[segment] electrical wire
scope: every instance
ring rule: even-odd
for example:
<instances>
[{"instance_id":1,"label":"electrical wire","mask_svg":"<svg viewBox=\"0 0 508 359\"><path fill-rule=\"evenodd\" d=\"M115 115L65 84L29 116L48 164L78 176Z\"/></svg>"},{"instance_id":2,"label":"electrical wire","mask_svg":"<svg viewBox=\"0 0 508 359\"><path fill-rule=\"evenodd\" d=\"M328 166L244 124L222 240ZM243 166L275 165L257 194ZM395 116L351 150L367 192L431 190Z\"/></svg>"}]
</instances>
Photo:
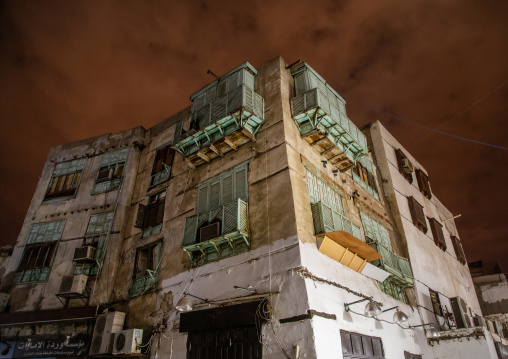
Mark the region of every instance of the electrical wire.
<instances>
[{"instance_id":1,"label":"electrical wire","mask_svg":"<svg viewBox=\"0 0 508 359\"><path fill-rule=\"evenodd\" d=\"M487 146L504 150L508 149L508 147L504 147L480 141L475 140L460 136L450 133L442 131L441 130L423 125L416 122L405 119L382 110L367 104L361 101L349 98L349 100L369 109L375 112L377 112L393 119L413 125L430 131L454 138L470 142ZM494 90L486 96L474 104L470 106L454 117L446 122L445 124L449 122L463 113L488 96L507 83L508 81L506 81L500 85ZM443 126L439 126L439 128Z\"/></svg>"}]
</instances>

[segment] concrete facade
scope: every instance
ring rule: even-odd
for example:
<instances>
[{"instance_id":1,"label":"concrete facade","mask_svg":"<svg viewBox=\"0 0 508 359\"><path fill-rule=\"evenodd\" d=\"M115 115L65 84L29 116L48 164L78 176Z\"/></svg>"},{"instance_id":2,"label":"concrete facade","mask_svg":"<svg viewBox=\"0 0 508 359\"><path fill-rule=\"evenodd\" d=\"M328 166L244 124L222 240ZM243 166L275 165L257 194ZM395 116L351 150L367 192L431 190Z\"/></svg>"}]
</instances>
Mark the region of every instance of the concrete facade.
<instances>
[{"instance_id":1,"label":"concrete facade","mask_svg":"<svg viewBox=\"0 0 508 359\"><path fill-rule=\"evenodd\" d=\"M206 350L219 350L212 345L192 341L202 333L214 335L218 344L221 330L229 336L228 348L244 348L237 358L347 358L362 352L361 358L480 358L496 358L492 338L482 328L458 330L450 299L460 297L467 303L467 316L482 315L468 268L458 261L451 237L458 238L452 215L433 195L430 200L401 175L394 149L402 149L416 169L425 170L378 121L360 130L353 125L345 125L352 142L367 141L354 152L328 138L334 129L322 130L323 123L333 123L333 116L317 112L310 120L326 119L304 134L305 124L297 123L295 102L295 77L304 72L311 87L315 80L335 105L327 111L336 111L346 124L345 102L309 67L288 68L280 56L255 69L245 64L193 95L194 104L146 131L142 127L59 146L51 149L8 266L2 279L2 291L10 293L9 312L0 316L1 338L16 347L29 347L31 340L49 339L66 343L80 335L84 338L82 351L69 355L55 349L53 357L86 356L90 353L96 315L108 310L126 313L123 329L143 328L143 337L137 348L149 358L226 358L225 352L205 355ZM222 83L232 92L230 80L239 68L244 75L243 96L252 91L265 101L261 111L243 105L238 119L234 116L216 132L215 123L197 127L203 120L200 94L218 86L210 106L212 119ZM242 201L248 204L248 231L209 240L185 243L193 215L210 216L189 238L203 235L203 226L226 223L226 211L217 223L216 208L226 209L227 174L240 175L241 168L247 168L246 193L241 194L242 181L235 182L233 200L241 199L235 213L240 218ZM333 229L359 248L383 250L386 256L355 270L327 256L316 239L318 218L327 221L324 210L335 200ZM73 276L91 268L72 260L76 249L90 242L103 252L93 262L98 275L89 271L83 296L60 296L64 276ZM425 215L441 222L447 250L437 247L430 231L423 233L413 223L407 200L411 195L423 206ZM80 164L71 180L79 179L73 195L47 197L59 184L57 175L62 163ZM388 311L373 318L362 315L366 303L372 300ZM177 150L170 164L163 161L165 173L155 171L168 144ZM61 232L36 232L40 223L65 221ZM195 310L182 314L174 308L183 297L191 298ZM237 339L235 330L256 327L256 340ZM221 185L215 208L212 188L205 199L202 192L206 183ZM408 324L393 324L394 307L408 315ZM479 338L471 351L454 339L458 334L460 338ZM387 275L391 284L383 285L373 278L372 271ZM443 312L436 313L429 289L437 293ZM38 316L51 310L63 319L42 321ZM255 313L243 313L248 304L262 300ZM442 336L428 339L430 322ZM7 351L4 357L23 357L20 350ZM114 185L118 186L101 193L96 186ZM84 313L84 308L97 308L93 316ZM152 219L147 208L158 208ZM319 148L324 142L333 144L327 149ZM110 176L102 183L103 171ZM238 129L229 134L228 125ZM345 248L357 257L353 247ZM44 247L48 254L39 259ZM360 340L361 348L355 347L355 340ZM251 120L261 118L259 126ZM200 208L203 197L206 210Z\"/></svg>"}]
</instances>

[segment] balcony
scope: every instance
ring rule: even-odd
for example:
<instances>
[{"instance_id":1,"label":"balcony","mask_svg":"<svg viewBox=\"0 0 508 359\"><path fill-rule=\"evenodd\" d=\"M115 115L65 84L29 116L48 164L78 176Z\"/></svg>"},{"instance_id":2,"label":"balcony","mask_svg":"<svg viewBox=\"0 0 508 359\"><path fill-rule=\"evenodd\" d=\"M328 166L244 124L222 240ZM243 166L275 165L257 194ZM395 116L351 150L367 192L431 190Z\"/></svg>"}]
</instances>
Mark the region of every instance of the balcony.
<instances>
[{"instance_id":1,"label":"balcony","mask_svg":"<svg viewBox=\"0 0 508 359\"><path fill-rule=\"evenodd\" d=\"M313 146L338 170L345 171L353 167L359 159L367 154L367 142L365 136L346 115L345 102L311 67L304 63L291 70L295 80L296 97L291 100L291 108L292 116L305 140Z\"/></svg>"},{"instance_id":2,"label":"balcony","mask_svg":"<svg viewBox=\"0 0 508 359\"><path fill-rule=\"evenodd\" d=\"M257 72L250 64L246 63L217 80L192 96L193 106L191 118L181 122L177 126L173 148L181 154L190 166L194 168L204 163L208 163L216 157L222 157L225 153L234 150L246 143L256 141L255 137L257 132L264 121L264 99L254 92L254 78ZM184 121L190 129L184 131Z\"/></svg>"},{"instance_id":3,"label":"balcony","mask_svg":"<svg viewBox=\"0 0 508 359\"><path fill-rule=\"evenodd\" d=\"M397 255L376 241L372 241L367 243L378 252L382 257L378 263L382 268L396 277L401 284L413 285L413 276L411 268L408 259Z\"/></svg>"},{"instance_id":4,"label":"balcony","mask_svg":"<svg viewBox=\"0 0 508 359\"><path fill-rule=\"evenodd\" d=\"M248 203L239 199L237 200L204 212L186 218L182 248L189 256L194 267L210 261L235 255L249 249Z\"/></svg>"}]
</instances>

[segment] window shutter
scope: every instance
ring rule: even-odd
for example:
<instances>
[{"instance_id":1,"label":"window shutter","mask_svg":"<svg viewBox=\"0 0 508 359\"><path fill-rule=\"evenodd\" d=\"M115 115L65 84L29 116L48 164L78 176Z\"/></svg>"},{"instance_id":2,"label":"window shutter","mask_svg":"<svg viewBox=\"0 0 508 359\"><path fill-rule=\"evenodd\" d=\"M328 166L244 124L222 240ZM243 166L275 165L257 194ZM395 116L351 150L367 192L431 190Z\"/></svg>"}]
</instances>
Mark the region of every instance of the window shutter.
<instances>
[{"instance_id":1,"label":"window shutter","mask_svg":"<svg viewBox=\"0 0 508 359\"><path fill-rule=\"evenodd\" d=\"M207 210L207 203L208 191L209 185L199 188L198 192L198 196L196 213L201 213Z\"/></svg>"},{"instance_id":2,"label":"window shutter","mask_svg":"<svg viewBox=\"0 0 508 359\"><path fill-rule=\"evenodd\" d=\"M411 215L413 222L414 225L419 228L422 232L427 233L428 230L423 210L423 206L422 206L412 197L408 197L408 203Z\"/></svg>"},{"instance_id":3,"label":"window shutter","mask_svg":"<svg viewBox=\"0 0 508 359\"><path fill-rule=\"evenodd\" d=\"M145 214L145 212L146 206L142 204L139 204L138 209L138 211L135 224L134 227L143 229Z\"/></svg>"},{"instance_id":4,"label":"window shutter","mask_svg":"<svg viewBox=\"0 0 508 359\"><path fill-rule=\"evenodd\" d=\"M424 195L426 198L431 199L432 198L432 194L430 188L429 180L427 175L421 170L420 169L416 169L415 174L416 172L417 182L420 190Z\"/></svg>"},{"instance_id":5,"label":"window shutter","mask_svg":"<svg viewBox=\"0 0 508 359\"><path fill-rule=\"evenodd\" d=\"M248 200L247 179L247 168L246 166L236 171L235 176L235 197L238 198L243 199L241 200L246 201Z\"/></svg>"},{"instance_id":6,"label":"window shutter","mask_svg":"<svg viewBox=\"0 0 508 359\"><path fill-rule=\"evenodd\" d=\"M351 334L352 344L353 350L353 354L358 355L363 355L363 350L362 339L360 335L356 334Z\"/></svg>"},{"instance_id":7,"label":"window shutter","mask_svg":"<svg viewBox=\"0 0 508 359\"><path fill-rule=\"evenodd\" d=\"M399 171L409 183L412 183L413 182L413 178L411 173L406 173L403 168L403 159L406 159L407 157L400 149L396 149L395 152L396 154L398 167Z\"/></svg>"},{"instance_id":8,"label":"window shutter","mask_svg":"<svg viewBox=\"0 0 508 359\"><path fill-rule=\"evenodd\" d=\"M383 349L382 342L380 338L373 337L372 340L373 349L374 357L384 358Z\"/></svg>"},{"instance_id":9,"label":"window shutter","mask_svg":"<svg viewBox=\"0 0 508 359\"><path fill-rule=\"evenodd\" d=\"M341 331L342 352L343 354L344 355L348 355L353 354L351 338L351 336L349 333Z\"/></svg>"},{"instance_id":10,"label":"window shutter","mask_svg":"<svg viewBox=\"0 0 508 359\"><path fill-rule=\"evenodd\" d=\"M440 248L443 250L446 250L446 244L442 228L442 226L436 219L432 218L428 218L432 232L435 244Z\"/></svg>"},{"instance_id":11,"label":"window shutter","mask_svg":"<svg viewBox=\"0 0 508 359\"><path fill-rule=\"evenodd\" d=\"M223 178L222 185L222 204L226 204L232 201L233 199L233 174L230 174Z\"/></svg>"},{"instance_id":12,"label":"window shutter","mask_svg":"<svg viewBox=\"0 0 508 359\"><path fill-rule=\"evenodd\" d=\"M220 205L221 189L221 185L220 180L210 184L210 191L208 208L206 209L213 209L219 206Z\"/></svg>"},{"instance_id":13,"label":"window shutter","mask_svg":"<svg viewBox=\"0 0 508 359\"><path fill-rule=\"evenodd\" d=\"M463 264L467 263L466 262L465 254L464 254L462 246L458 238L454 236L451 236L452 241L453 245L456 255L457 260Z\"/></svg>"},{"instance_id":14,"label":"window shutter","mask_svg":"<svg viewBox=\"0 0 508 359\"><path fill-rule=\"evenodd\" d=\"M165 200L163 199L158 202L157 207L156 219L154 225L159 225L157 224L163 223L164 218L164 214Z\"/></svg>"}]
</instances>

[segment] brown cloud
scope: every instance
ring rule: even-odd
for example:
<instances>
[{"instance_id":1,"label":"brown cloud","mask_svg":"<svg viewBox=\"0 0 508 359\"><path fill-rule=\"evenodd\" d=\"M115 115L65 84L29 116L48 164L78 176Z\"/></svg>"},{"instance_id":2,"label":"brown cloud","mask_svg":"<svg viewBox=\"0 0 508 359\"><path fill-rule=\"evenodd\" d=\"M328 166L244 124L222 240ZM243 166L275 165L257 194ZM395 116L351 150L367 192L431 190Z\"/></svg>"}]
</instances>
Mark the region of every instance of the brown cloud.
<instances>
[{"instance_id":1,"label":"brown cloud","mask_svg":"<svg viewBox=\"0 0 508 359\"><path fill-rule=\"evenodd\" d=\"M50 146L141 125L149 127L189 104L189 95L211 80L206 69L222 74L245 60L257 66L280 54L290 63L300 58L312 65L348 102L348 113L357 126L379 118L428 170L433 191L453 212L463 214L457 222L468 259L505 260L504 267L508 271L506 216L508 151L495 149L447 137L389 118L369 109L365 104L434 128L439 127L508 79L508 26L506 20L508 3L492 1L474 2L327 1L284 0L273 2L202 1L198 2L168 1L72 1L0 1L0 115L3 127L0 140L2 184L0 226L4 228L3 243L14 243ZM440 130L506 147L508 85L505 85L457 118L447 123Z\"/></svg>"}]
</instances>

